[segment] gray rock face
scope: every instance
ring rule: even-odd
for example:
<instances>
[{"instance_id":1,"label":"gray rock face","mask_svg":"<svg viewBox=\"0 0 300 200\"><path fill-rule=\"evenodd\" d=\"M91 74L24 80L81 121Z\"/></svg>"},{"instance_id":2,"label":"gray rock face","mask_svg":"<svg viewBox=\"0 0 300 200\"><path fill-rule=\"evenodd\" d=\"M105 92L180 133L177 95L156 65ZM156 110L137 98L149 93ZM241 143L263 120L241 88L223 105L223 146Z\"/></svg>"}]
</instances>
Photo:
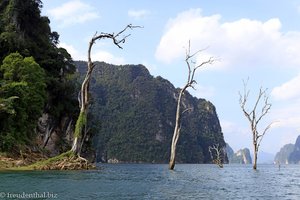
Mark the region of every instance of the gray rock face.
<instances>
[{"instance_id":1,"label":"gray rock face","mask_svg":"<svg viewBox=\"0 0 300 200\"><path fill-rule=\"evenodd\" d=\"M294 148L290 155L289 156L288 161L289 159L289 163L294 164L300 164L300 135L299 135L294 146Z\"/></svg>"},{"instance_id":2,"label":"gray rock face","mask_svg":"<svg viewBox=\"0 0 300 200\"><path fill-rule=\"evenodd\" d=\"M227 144L226 143L226 148L228 159L230 164L236 163L237 164L252 164L252 158L251 160L250 150L247 148L241 149L234 153L233 149Z\"/></svg>"},{"instance_id":3,"label":"gray rock face","mask_svg":"<svg viewBox=\"0 0 300 200\"><path fill-rule=\"evenodd\" d=\"M41 117L39 118L36 131L38 133L36 139L38 144L40 148L45 148L48 152L49 156L55 156L69 149L72 141L73 133L73 122L71 117L61 117L60 121L56 120L51 115L47 113L43 113Z\"/></svg>"},{"instance_id":4,"label":"gray rock face","mask_svg":"<svg viewBox=\"0 0 300 200\"><path fill-rule=\"evenodd\" d=\"M289 158L290 154L294 151L294 144L287 144L285 145L284 145L276 155L274 161L274 163L281 164L289 164Z\"/></svg>"},{"instance_id":5,"label":"gray rock face","mask_svg":"<svg viewBox=\"0 0 300 200\"><path fill-rule=\"evenodd\" d=\"M245 164L252 164L252 160L250 154L250 152L248 148L243 148L245 149L238 150L235 154L234 160L232 160L236 163Z\"/></svg>"},{"instance_id":6,"label":"gray rock face","mask_svg":"<svg viewBox=\"0 0 300 200\"><path fill-rule=\"evenodd\" d=\"M227 142L226 145L226 150L227 156L229 160L230 163L230 159L233 158L234 154L234 151L233 150Z\"/></svg>"}]
</instances>

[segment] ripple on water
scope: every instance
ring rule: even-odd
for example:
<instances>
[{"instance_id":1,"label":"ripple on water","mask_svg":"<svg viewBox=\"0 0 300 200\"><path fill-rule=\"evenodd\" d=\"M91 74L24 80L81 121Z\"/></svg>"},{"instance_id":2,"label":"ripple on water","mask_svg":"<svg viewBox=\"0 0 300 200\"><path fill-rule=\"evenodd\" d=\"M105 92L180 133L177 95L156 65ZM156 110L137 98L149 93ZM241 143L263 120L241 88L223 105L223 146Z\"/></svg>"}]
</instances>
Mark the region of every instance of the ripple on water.
<instances>
[{"instance_id":1,"label":"ripple on water","mask_svg":"<svg viewBox=\"0 0 300 200\"><path fill-rule=\"evenodd\" d=\"M177 165L174 171L168 170L168 165L142 164L129 164L113 165L107 164L101 166L101 170L90 171L52 172L0 172L0 184L1 192L52 192L58 194L59 199L122 199L252 199L300 199L300 165L281 166L280 172L275 165L260 165L258 171L254 171L250 165L225 165L222 170L214 165Z\"/></svg>"}]
</instances>

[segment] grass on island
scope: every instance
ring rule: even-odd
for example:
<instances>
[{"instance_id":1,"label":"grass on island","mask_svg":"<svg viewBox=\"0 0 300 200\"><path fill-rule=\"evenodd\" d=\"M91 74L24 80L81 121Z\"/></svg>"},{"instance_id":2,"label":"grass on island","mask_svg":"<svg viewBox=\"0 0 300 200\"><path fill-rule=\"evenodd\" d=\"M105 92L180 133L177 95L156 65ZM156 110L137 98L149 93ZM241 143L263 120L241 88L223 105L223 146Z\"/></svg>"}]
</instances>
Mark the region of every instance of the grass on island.
<instances>
[{"instance_id":1,"label":"grass on island","mask_svg":"<svg viewBox=\"0 0 300 200\"><path fill-rule=\"evenodd\" d=\"M19 171L26 170L77 170L90 169L94 169L95 167L94 165L90 163L86 160L76 155L71 151L68 151L57 156L44 160L38 161L32 164L25 166L13 167L9 167L5 169L8 170L15 170Z\"/></svg>"},{"instance_id":2,"label":"grass on island","mask_svg":"<svg viewBox=\"0 0 300 200\"><path fill-rule=\"evenodd\" d=\"M15 166L15 162L17 162L12 158L11 158L7 155L8 154L4 152L0 152L0 170L3 170L14 167Z\"/></svg>"},{"instance_id":3,"label":"grass on island","mask_svg":"<svg viewBox=\"0 0 300 200\"><path fill-rule=\"evenodd\" d=\"M19 170L42 170L47 166L54 165L52 164L57 163L66 159L74 155L71 151L69 151L64 153L63 153L57 156L44 160L38 161L34 163L27 166L15 167L10 169Z\"/></svg>"}]
</instances>

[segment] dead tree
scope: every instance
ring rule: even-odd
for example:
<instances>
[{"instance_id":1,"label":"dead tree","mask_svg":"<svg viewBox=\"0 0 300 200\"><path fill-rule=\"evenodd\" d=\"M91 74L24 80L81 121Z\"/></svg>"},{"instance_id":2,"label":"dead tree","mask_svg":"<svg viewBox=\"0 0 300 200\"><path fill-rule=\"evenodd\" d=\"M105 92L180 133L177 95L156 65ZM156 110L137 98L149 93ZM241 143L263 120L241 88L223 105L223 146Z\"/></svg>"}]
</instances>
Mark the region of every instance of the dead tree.
<instances>
[{"instance_id":1,"label":"dead tree","mask_svg":"<svg viewBox=\"0 0 300 200\"><path fill-rule=\"evenodd\" d=\"M252 135L254 155L254 159L253 168L255 171L257 168L258 151L262 140L263 138L274 122L273 122L268 125L261 131L258 130L258 126L261 121L267 114L270 111L272 104L269 103L269 98L267 94L267 89L260 88L258 96L253 107L250 111L246 108L246 104L248 103L249 98L250 90L247 89L247 82L243 81L244 87L244 91L243 95L239 92L240 99L239 101L241 108L243 112L250 124Z\"/></svg>"},{"instance_id":2,"label":"dead tree","mask_svg":"<svg viewBox=\"0 0 300 200\"><path fill-rule=\"evenodd\" d=\"M191 54L190 49L190 40L189 42L189 46L187 50L186 51L186 56L185 60L188 70L188 75L186 84L183 86L179 93L178 99L177 101L176 118L174 131L172 141L171 148L171 152L169 164L169 170L173 170L175 166L176 148L177 143L180 135L181 125L181 118L183 113L189 110L190 109L183 110L182 112L181 106L182 102L182 98L186 90L190 87L194 88L194 84L198 83L193 79L197 70L198 69L208 64L212 64L214 60L213 59L212 57L205 61L199 64L196 64L196 62L192 60L194 56L200 52L201 50Z\"/></svg>"},{"instance_id":3,"label":"dead tree","mask_svg":"<svg viewBox=\"0 0 300 200\"><path fill-rule=\"evenodd\" d=\"M76 124L75 128L73 144L71 150L75 155L76 153L79 157L80 156L81 148L81 140L83 140L83 133L86 128L87 122L87 117L89 102L89 90L90 78L91 80L93 70L95 66L91 59L91 53L93 45L95 44L97 40L106 39L111 39L114 45L116 45L118 48L123 49L121 45L126 42L126 38L130 36L130 34L123 36L122 35L126 30L136 28L140 26L134 26L130 24L129 24L122 30L116 34L114 33L103 33L103 32L99 34L96 33L92 38L89 43L88 50L88 62L87 71L84 79L82 83L81 88L79 102L80 111Z\"/></svg>"},{"instance_id":4,"label":"dead tree","mask_svg":"<svg viewBox=\"0 0 300 200\"><path fill-rule=\"evenodd\" d=\"M212 146L209 146L209 152L212 160L214 164L218 165L221 168L223 168L223 160L225 159L221 158L224 156L224 149L219 147L219 144L216 144Z\"/></svg>"}]
</instances>

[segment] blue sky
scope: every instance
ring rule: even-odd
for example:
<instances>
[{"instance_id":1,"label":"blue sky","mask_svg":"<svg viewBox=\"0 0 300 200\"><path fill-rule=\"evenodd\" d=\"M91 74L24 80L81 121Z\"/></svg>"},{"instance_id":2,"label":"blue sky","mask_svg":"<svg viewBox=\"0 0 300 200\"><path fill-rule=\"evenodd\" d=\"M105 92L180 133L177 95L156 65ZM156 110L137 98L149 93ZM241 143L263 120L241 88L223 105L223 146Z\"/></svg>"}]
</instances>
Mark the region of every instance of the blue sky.
<instances>
[{"instance_id":1,"label":"blue sky","mask_svg":"<svg viewBox=\"0 0 300 200\"><path fill-rule=\"evenodd\" d=\"M92 59L117 64L144 64L153 76L161 76L171 81L176 87L180 87L185 83L187 76L187 69L184 61L185 57L185 50L190 39L192 51L206 49L195 57L195 61L202 62L211 56L215 58L216 62L199 70L195 77L198 83L195 91L189 90L193 95L211 101L216 107L221 124L225 139L235 150L246 147L252 149L250 127L240 108L238 92L243 90L243 79L249 78L250 102L255 100L260 87L268 88L268 92L272 106L271 111L262 123L262 127L271 122L277 121L265 137L261 145L261 151L275 154L284 144L294 143L300 131L300 0L292 0L288 1L280 0L229 0L225 1L217 0L206 1L202 0L178 0L148 1L144 0L122 1L113 0L109 1L97 0L44 0L42 13L50 18L52 30L60 33L60 46L66 48L75 60L86 60L88 43L91 37L97 32L118 32L130 23L145 27L129 32L132 34L124 45L124 49L120 50L107 41L100 41L94 46Z\"/></svg>"}]
</instances>

